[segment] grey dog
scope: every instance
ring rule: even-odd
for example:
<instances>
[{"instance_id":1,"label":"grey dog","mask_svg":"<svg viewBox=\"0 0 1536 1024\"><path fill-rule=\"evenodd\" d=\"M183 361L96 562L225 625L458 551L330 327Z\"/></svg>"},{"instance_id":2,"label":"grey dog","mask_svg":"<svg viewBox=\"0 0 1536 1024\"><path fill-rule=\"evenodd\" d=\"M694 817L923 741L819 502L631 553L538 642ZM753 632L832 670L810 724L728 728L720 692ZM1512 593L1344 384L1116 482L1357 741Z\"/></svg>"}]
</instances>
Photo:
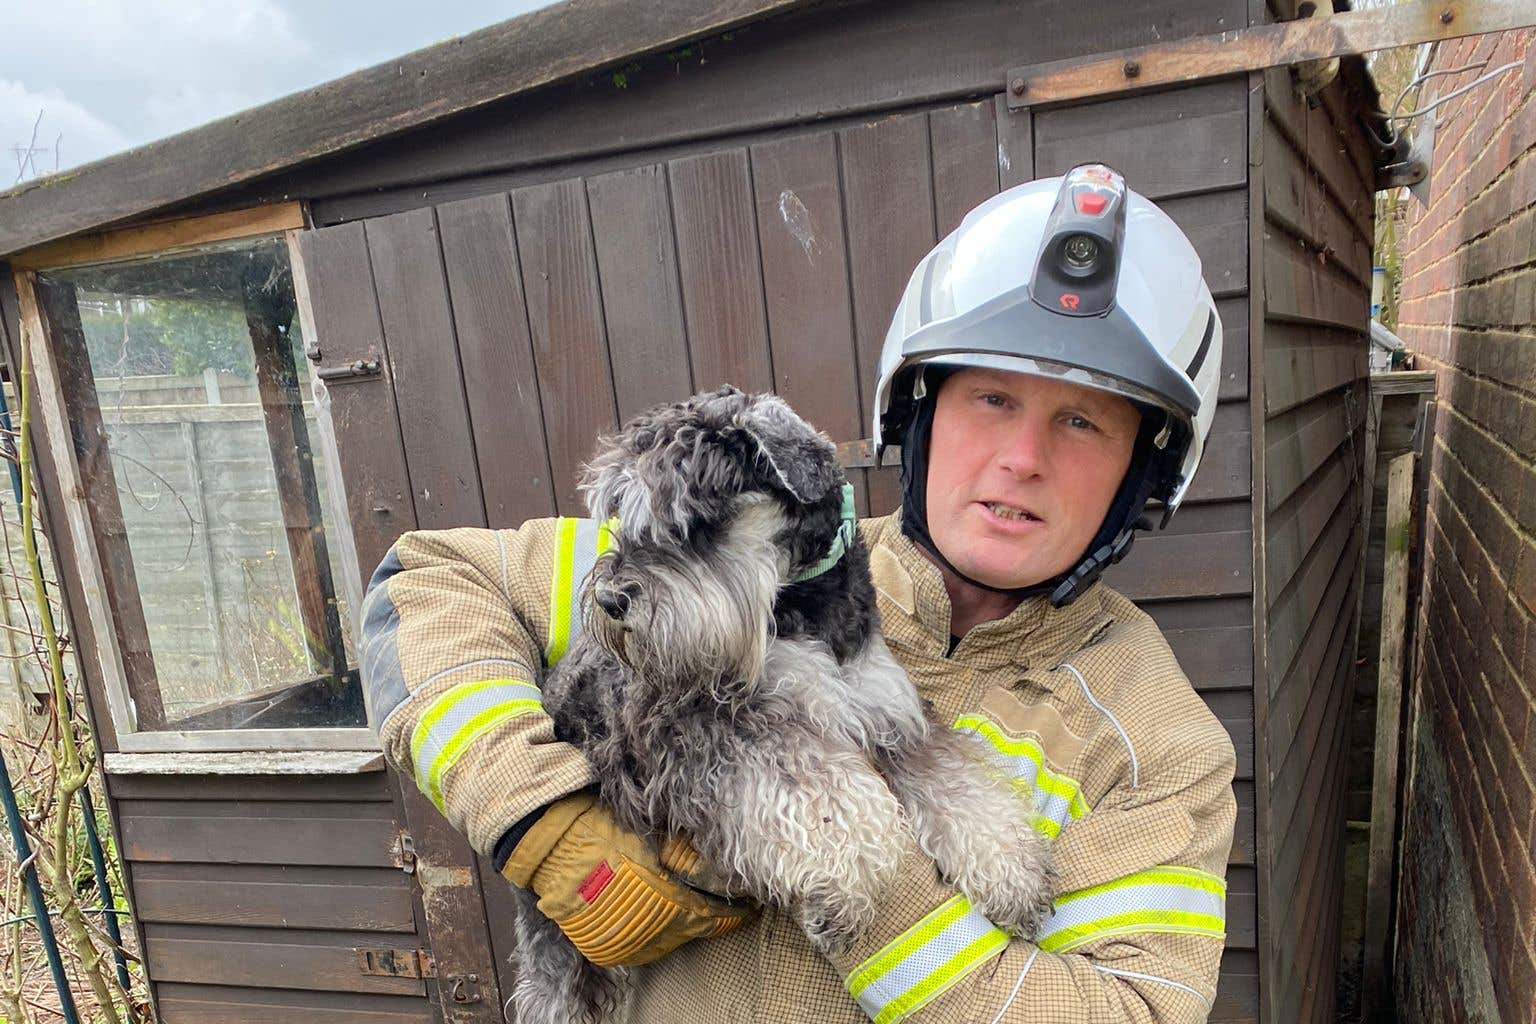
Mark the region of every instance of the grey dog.
<instances>
[{"instance_id":1,"label":"grey dog","mask_svg":"<svg viewBox=\"0 0 1536 1024\"><path fill-rule=\"evenodd\" d=\"M600 799L627 829L646 836L687 835L704 859L719 869L730 891L795 913L813 945L825 951L848 942L870 923L903 847L892 835L905 826L948 878L996 925L1030 934L1048 909L1054 881L1046 846L1030 825L1030 800L986 766L971 737L929 723L915 690L881 638L867 551L854 528L834 445L776 397L723 388L642 414L600 445L581 482L592 516L619 521L614 542L583 584L584 629L543 683L543 700L560 738L578 746L596 767ZM525 895L518 920L519 981L512 998L521 1024L617 1022L626 1014L629 971L591 966Z\"/></svg>"}]
</instances>

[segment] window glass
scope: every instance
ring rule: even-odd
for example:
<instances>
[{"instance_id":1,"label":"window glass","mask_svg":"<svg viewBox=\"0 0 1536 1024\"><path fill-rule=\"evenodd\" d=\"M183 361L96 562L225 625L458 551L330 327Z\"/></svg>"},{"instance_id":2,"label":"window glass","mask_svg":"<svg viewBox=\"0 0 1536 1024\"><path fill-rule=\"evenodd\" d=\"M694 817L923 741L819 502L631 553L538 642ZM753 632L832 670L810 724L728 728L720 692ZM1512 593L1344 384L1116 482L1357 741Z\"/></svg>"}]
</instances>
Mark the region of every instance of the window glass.
<instances>
[{"instance_id":1,"label":"window glass","mask_svg":"<svg viewBox=\"0 0 1536 1024\"><path fill-rule=\"evenodd\" d=\"M88 506L138 730L365 726L350 629L351 610L343 606L334 531L345 524L331 506L317 420L285 243L277 237L217 245L192 252L44 273L39 278L39 297L70 416Z\"/></svg>"}]
</instances>

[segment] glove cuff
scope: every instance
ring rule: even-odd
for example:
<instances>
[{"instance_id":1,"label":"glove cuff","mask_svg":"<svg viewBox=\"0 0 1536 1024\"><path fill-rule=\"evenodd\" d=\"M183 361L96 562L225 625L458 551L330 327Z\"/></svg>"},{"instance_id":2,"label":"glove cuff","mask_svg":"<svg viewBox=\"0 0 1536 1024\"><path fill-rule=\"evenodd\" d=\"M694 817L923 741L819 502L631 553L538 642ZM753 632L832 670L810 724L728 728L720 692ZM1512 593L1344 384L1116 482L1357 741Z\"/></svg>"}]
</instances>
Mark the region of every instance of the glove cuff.
<instances>
[{"instance_id":1,"label":"glove cuff","mask_svg":"<svg viewBox=\"0 0 1536 1024\"><path fill-rule=\"evenodd\" d=\"M503 877L520 888L528 888L534 874L577 819L594 805L595 795L590 792L580 792L557 800L529 827L514 847L501 870Z\"/></svg>"}]
</instances>

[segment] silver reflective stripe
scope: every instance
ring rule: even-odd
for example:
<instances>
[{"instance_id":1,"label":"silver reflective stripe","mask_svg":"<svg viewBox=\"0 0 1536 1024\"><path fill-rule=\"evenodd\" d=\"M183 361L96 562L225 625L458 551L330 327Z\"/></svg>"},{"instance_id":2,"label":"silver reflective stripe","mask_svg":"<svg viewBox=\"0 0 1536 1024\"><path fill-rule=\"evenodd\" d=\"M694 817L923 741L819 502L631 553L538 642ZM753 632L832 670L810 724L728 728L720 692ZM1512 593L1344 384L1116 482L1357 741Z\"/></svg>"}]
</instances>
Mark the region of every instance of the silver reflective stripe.
<instances>
[{"instance_id":1,"label":"silver reflective stripe","mask_svg":"<svg viewBox=\"0 0 1536 1024\"><path fill-rule=\"evenodd\" d=\"M381 731L384 720L405 701L408 695L397 649L398 612L388 593L387 582L404 568L393 545L372 575L362 609L360 635L360 673L368 722Z\"/></svg>"},{"instance_id":2,"label":"silver reflective stripe","mask_svg":"<svg viewBox=\"0 0 1536 1024\"><path fill-rule=\"evenodd\" d=\"M848 989L874 1024L894 1024L928 1004L1002 949L1009 943L1007 934L994 926L962 896L957 895L912 926L853 972L847 981Z\"/></svg>"},{"instance_id":3,"label":"silver reflective stripe","mask_svg":"<svg viewBox=\"0 0 1536 1024\"><path fill-rule=\"evenodd\" d=\"M1115 881L1062 896L1056 902L1055 910L1036 943L1047 952L1065 952L1104 936L1136 932L1153 932L1225 936L1225 882L1221 878L1196 869L1164 867L1134 874Z\"/></svg>"},{"instance_id":4,"label":"silver reflective stripe","mask_svg":"<svg viewBox=\"0 0 1536 1024\"><path fill-rule=\"evenodd\" d=\"M1030 790L1035 804L1037 830L1053 840L1065 825L1087 813L1089 808L1081 796L1078 781L1044 767L1044 750L1031 738L1015 738L1006 734L991 718L970 713L957 719L954 728L976 734L989 744L988 756L992 763L1019 786Z\"/></svg>"}]
</instances>

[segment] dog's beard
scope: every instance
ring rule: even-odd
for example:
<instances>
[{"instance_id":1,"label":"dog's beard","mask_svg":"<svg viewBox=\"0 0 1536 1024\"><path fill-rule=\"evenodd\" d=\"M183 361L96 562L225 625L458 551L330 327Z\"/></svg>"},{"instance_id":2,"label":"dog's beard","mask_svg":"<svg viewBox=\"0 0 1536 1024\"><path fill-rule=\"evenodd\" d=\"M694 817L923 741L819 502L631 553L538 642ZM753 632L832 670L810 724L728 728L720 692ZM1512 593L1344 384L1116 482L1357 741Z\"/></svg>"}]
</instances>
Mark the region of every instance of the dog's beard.
<instances>
[{"instance_id":1,"label":"dog's beard","mask_svg":"<svg viewBox=\"0 0 1536 1024\"><path fill-rule=\"evenodd\" d=\"M731 525L720 543L698 560L666 557L644 558L645 567L625 576L636 595L622 621L613 619L594 606L589 585L586 601L588 622L596 642L614 657L644 678L709 686L718 699L729 700L729 688L761 679L766 651L774 632L773 607L785 559L772 540L783 526L782 516L770 501L749 504Z\"/></svg>"}]
</instances>

